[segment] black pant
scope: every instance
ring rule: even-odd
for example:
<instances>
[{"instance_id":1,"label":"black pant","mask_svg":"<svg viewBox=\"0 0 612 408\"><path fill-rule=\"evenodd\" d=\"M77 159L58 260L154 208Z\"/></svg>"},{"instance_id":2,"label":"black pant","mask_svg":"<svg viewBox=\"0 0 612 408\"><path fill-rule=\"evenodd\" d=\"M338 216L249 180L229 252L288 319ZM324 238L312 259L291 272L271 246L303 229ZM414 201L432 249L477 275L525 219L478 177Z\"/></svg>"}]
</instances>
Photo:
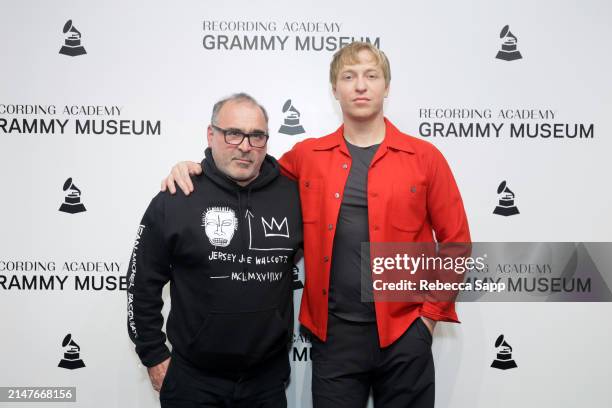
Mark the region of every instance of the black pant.
<instances>
[{"instance_id":1,"label":"black pant","mask_svg":"<svg viewBox=\"0 0 612 408\"><path fill-rule=\"evenodd\" d=\"M397 341L387 348L380 348L378 338L376 323L361 323L346 321L330 315L328 326L328 339L323 343L314 336L312 344L313 378L312 382L313 404L314 408L365 408L371 388L373 391L375 408L434 408L435 386L434 364L431 350L432 338L427 327L419 317Z\"/></svg>"},{"instance_id":2,"label":"black pant","mask_svg":"<svg viewBox=\"0 0 612 408\"><path fill-rule=\"evenodd\" d=\"M285 391L290 371L288 353L283 350L265 363L241 373L233 373L232 375L207 372L196 367L174 352L160 391L160 402L162 408L189 408L220 407L227 408L287 408L287 403Z\"/></svg>"}]
</instances>

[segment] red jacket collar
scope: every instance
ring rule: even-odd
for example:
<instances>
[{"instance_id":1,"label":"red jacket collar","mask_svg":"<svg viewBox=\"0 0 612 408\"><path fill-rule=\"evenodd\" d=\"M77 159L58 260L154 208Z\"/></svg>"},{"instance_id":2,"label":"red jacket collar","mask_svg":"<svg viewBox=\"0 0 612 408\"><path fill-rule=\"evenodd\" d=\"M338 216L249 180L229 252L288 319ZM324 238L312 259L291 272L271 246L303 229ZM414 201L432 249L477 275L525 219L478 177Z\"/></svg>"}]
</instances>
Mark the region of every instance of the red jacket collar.
<instances>
[{"instance_id":1,"label":"red jacket collar","mask_svg":"<svg viewBox=\"0 0 612 408\"><path fill-rule=\"evenodd\" d=\"M411 153L416 153L407 135L401 132L385 117L384 119L386 127L385 138L381 146L382 147L388 147L395 150L399 150ZM344 139L344 125L341 125L335 132L329 135L319 138L314 145L314 150L328 150L339 146L343 151L347 148Z\"/></svg>"}]
</instances>

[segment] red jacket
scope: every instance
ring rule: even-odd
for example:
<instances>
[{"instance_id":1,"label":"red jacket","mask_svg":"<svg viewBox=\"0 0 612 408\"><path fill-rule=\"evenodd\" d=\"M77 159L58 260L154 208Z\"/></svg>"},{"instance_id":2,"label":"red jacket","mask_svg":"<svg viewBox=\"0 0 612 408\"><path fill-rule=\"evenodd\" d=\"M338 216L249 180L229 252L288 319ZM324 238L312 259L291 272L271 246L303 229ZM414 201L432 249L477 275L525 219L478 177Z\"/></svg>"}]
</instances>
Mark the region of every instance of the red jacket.
<instances>
[{"instance_id":1,"label":"red jacket","mask_svg":"<svg viewBox=\"0 0 612 408\"><path fill-rule=\"evenodd\" d=\"M368 174L368 208L370 242L434 242L434 236L438 242L470 242L468 223L460 194L450 168L442 155L432 144L402 133L385 117L386 131L385 138L372 160ZM343 125L336 132L321 138L310 138L298 143L279 160L283 173L299 183L304 229L304 257L306 274L299 319L301 323L324 342L327 336L328 298L332 249L341 202L351 163L351 158L343 138ZM380 347L387 347L400 337L416 318L422 315L438 321L458 322L453 303L374 302Z\"/></svg>"}]
</instances>

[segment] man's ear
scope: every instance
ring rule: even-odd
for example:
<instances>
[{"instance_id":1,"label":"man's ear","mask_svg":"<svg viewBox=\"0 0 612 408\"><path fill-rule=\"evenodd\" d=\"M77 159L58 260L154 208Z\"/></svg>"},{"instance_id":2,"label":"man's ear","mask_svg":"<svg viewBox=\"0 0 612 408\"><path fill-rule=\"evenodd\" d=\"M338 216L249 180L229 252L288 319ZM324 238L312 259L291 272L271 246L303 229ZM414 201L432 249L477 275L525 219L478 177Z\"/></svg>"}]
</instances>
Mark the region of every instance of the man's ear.
<instances>
[{"instance_id":1,"label":"man's ear","mask_svg":"<svg viewBox=\"0 0 612 408\"><path fill-rule=\"evenodd\" d=\"M210 148L212 141L213 133L213 129L211 125L209 125L207 129L207 139L208 145Z\"/></svg>"}]
</instances>

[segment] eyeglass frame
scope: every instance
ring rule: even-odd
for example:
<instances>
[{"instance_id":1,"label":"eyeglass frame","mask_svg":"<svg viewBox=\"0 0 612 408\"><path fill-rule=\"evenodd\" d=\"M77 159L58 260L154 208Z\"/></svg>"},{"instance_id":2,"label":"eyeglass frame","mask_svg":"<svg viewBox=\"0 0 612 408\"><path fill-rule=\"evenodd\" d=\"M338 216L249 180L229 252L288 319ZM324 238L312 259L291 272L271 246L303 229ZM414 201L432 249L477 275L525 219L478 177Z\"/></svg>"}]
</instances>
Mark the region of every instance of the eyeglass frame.
<instances>
[{"instance_id":1,"label":"eyeglass frame","mask_svg":"<svg viewBox=\"0 0 612 408\"><path fill-rule=\"evenodd\" d=\"M266 146L269 139L269 134L264 132L258 132L248 133L244 132L239 129L232 128L226 129L220 127L214 124L209 125L215 130L223 134L225 143L233 146L237 146L241 145L245 138L247 138L249 146L253 148L263 148ZM227 134L229 131L242 135L242 138L239 143L232 143L228 142L227 138ZM265 143L261 146L255 146L251 143L251 139L252 135L253 137L257 136L258 137L265 136Z\"/></svg>"}]
</instances>

